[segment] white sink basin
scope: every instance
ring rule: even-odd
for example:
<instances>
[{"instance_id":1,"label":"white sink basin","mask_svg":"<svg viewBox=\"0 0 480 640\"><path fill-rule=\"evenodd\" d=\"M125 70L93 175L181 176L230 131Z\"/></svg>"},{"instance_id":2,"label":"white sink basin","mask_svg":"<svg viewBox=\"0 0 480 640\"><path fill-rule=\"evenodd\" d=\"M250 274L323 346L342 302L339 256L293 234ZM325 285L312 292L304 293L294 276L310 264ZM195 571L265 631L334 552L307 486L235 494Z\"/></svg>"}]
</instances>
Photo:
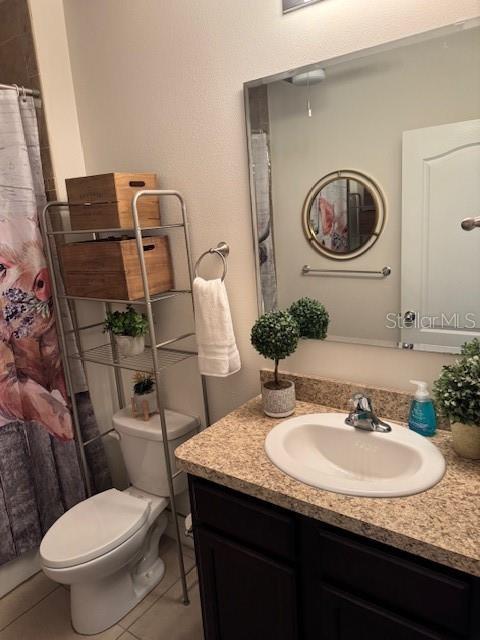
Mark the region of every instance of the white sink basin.
<instances>
[{"instance_id":1,"label":"white sink basin","mask_svg":"<svg viewBox=\"0 0 480 640\"><path fill-rule=\"evenodd\" d=\"M386 433L363 431L345 424L346 413L319 413L296 417L283 421L271 430L265 439L265 450L273 464L290 476L305 483L322 489L349 495L373 497L390 497L411 495L429 489L441 480L445 471L445 460L440 451L426 438L404 427L390 423L393 431Z\"/></svg>"}]
</instances>

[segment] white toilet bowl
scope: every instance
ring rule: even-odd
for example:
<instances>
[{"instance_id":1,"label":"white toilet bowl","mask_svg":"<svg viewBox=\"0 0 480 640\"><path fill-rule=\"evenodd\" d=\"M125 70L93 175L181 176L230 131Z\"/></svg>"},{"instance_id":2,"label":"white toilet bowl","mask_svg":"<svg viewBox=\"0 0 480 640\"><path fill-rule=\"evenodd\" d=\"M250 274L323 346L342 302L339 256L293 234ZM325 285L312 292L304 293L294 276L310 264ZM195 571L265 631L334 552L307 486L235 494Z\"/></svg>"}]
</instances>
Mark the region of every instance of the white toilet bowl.
<instances>
[{"instance_id":1,"label":"white toilet bowl","mask_svg":"<svg viewBox=\"0 0 480 640\"><path fill-rule=\"evenodd\" d=\"M95 496L75 506L51 527L41 544L40 553L43 571L48 577L57 582L70 585L72 625L79 634L95 634L111 626L120 619L152 589L157 585L164 575L165 566L158 554L159 540L167 525L167 518L164 511L168 503L167 499L128 489L124 492L111 489Z\"/></svg>"},{"instance_id":2,"label":"white toilet bowl","mask_svg":"<svg viewBox=\"0 0 480 640\"><path fill-rule=\"evenodd\" d=\"M159 583L165 573L165 565L158 552L159 540L167 525L166 508L168 504L168 484L164 467L163 444L157 416L144 423L131 418L125 409L114 416L114 424L120 436L120 443L132 486L124 491L112 489L93 496L76 505L57 520L44 536L40 548L40 557L44 573L54 581L70 585L71 611L72 625L78 633L88 635L96 634L114 625ZM198 420L167 410L167 428L171 453L198 428ZM183 482L175 484L175 493L185 488L184 478L175 478Z\"/></svg>"}]
</instances>

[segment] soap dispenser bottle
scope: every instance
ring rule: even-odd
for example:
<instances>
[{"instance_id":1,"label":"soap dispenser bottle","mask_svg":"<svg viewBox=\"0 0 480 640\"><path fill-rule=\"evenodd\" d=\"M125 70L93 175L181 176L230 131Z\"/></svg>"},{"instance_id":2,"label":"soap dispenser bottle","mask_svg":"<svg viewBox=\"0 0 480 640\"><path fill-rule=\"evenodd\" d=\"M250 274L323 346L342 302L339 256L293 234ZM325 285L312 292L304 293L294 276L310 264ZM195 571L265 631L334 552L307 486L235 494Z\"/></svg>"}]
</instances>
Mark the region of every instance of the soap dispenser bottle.
<instances>
[{"instance_id":1,"label":"soap dispenser bottle","mask_svg":"<svg viewBox=\"0 0 480 640\"><path fill-rule=\"evenodd\" d=\"M434 405L428 390L427 383L423 381L410 380L410 383L417 385L417 390L412 401L408 422L409 428L418 433L425 436L432 436L436 433L437 420Z\"/></svg>"}]
</instances>

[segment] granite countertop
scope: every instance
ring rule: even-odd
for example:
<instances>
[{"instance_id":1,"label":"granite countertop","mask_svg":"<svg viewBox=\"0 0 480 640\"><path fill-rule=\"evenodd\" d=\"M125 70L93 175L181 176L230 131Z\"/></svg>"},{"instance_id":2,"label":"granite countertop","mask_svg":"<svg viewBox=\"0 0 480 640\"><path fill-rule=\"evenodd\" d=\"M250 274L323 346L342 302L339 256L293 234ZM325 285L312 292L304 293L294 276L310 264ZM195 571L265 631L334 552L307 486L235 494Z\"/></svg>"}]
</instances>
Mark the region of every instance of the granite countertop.
<instances>
[{"instance_id":1,"label":"granite countertop","mask_svg":"<svg viewBox=\"0 0 480 640\"><path fill-rule=\"evenodd\" d=\"M180 446L175 452L179 467L185 471L293 511L480 577L480 462L462 460L451 449L449 432L438 432L433 441L443 453L447 462L447 471L441 482L431 489L420 494L397 498L362 498L333 493L306 485L284 474L271 463L264 452L264 441L267 434L279 421L267 417L262 412L260 398L255 398ZM297 401L296 415L339 410L310 403Z\"/></svg>"}]
</instances>

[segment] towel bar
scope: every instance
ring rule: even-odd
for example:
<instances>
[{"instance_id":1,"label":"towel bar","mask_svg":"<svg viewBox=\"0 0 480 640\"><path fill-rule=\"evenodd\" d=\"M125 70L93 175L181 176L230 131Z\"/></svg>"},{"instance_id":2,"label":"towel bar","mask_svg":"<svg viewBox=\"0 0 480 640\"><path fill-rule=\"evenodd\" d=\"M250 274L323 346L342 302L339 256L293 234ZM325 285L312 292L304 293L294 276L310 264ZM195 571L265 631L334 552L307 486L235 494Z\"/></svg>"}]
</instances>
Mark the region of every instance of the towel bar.
<instances>
[{"instance_id":1,"label":"towel bar","mask_svg":"<svg viewBox=\"0 0 480 640\"><path fill-rule=\"evenodd\" d=\"M321 269L316 269L312 268L308 265L304 265L302 268L302 275L310 274L324 276L341 276L348 277L352 275L380 278L385 278L389 276L392 271L391 267L387 266L378 271L370 270L343 270Z\"/></svg>"}]
</instances>

